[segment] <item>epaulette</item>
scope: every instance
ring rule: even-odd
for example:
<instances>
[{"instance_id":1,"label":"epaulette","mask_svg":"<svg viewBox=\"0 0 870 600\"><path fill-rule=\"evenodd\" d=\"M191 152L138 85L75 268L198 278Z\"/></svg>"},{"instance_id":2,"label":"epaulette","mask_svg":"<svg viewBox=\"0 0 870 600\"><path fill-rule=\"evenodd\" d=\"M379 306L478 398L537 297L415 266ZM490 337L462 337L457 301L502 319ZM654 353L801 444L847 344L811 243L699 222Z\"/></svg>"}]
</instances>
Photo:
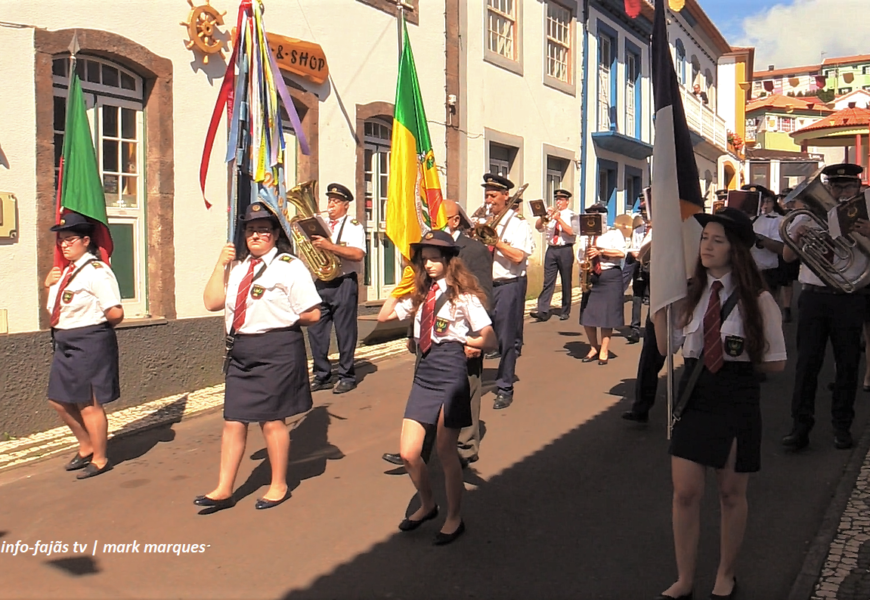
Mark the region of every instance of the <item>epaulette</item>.
<instances>
[{"instance_id":1,"label":"epaulette","mask_svg":"<svg viewBox=\"0 0 870 600\"><path fill-rule=\"evenodd\" d=\"M292 256L288 254L282 254L279 258L281 261L288 262L288 263L296 259Z\"/></svg>"},{"instance_id":2,"label":"epaulette","mask_svg":"<svg viewBox=\"0 0 870 600\"><path fill-rule=\"evenodd\" d=\"M103 264L101 262L97 261L94 261L90 263L94 268L101 269L103 268Z\"/></svg>"},{"instance_id":3,"label":"epaulette","mask_svg":"<svg viewBox=\"0 0 870 600\"><path fill-rule=\"evenodd\" d=\"M354 226L359 225L359 221L356 219L352 219L351 222L352 226L353 224Z\"/></svg>"},{"instance_id":4,"label":"epaulette","mask_svg":"<svg viewBox=\"0 0 870 600\"><path fill-rule=\"evenodd\" d=\"M525 220L525 217L521 214L518 213L514 216L519 219L521 220Z\"/></svg>"}]
</instances>

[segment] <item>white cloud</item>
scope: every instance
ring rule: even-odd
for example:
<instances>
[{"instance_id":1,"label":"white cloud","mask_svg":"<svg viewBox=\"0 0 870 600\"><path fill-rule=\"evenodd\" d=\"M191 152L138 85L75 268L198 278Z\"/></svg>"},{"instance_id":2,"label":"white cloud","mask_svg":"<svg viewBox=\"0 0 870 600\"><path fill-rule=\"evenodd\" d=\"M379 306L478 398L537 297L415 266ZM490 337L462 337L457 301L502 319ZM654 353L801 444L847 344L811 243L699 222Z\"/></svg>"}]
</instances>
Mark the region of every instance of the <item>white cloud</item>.
<instances>
[{"instance_id":1,"label":"white cloud","mask_svg":"<svg viewBox=\"0 0 870 600\"><path fill-rule=\"evenodd\" d=\"M752 46L756 48L755 71L766 70L769 64L781 68L817 64L821 62L823 51L826 58L863 54L870 54L870 20L867 15L870 4L867 0L795 0L789 5L778 4L753 16L745 18L742 23L743 36L731 44L738 46Z\"/></svg>"}]
</instances>

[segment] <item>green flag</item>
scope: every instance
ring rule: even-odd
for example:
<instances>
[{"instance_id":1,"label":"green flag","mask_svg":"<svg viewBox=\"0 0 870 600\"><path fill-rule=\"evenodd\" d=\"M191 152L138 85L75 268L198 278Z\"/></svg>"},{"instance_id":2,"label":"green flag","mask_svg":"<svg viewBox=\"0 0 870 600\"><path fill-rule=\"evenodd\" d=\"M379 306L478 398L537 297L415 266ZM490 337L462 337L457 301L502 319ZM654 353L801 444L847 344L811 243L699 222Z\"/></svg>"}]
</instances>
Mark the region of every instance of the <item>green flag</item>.
<instances>
[{"instance_id":1,"label":"green flag","mask_svg":"<svg viewBox=\"0 0 870 600\"><path fill-rule=\"evenodd\" d=\"M78 75L73 67L67 102L62 154L58 186L57 215L58 222L63 211L74 211L94 220L94 230L92 238L100 248L103 260L108 260L113 250L113 243L109 232L105 198L89 123L87 118L85 100Z\"/></svg>"}]
</instances>

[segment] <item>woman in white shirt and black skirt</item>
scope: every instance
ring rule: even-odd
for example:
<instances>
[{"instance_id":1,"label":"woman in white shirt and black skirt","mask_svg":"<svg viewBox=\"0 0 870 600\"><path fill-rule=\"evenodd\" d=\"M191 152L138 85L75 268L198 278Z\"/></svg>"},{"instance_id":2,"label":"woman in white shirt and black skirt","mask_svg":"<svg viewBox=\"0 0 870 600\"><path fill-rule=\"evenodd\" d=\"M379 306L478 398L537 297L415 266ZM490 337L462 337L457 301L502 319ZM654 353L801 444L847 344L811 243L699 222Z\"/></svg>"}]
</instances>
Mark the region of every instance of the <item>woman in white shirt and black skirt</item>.
<instances>
[{"instance_id":1,"label":"woman in white shirt and black skirt","mask_svg":"<svg viewBox=\"0 0 870 600\"><path fill-rule=\"evenodd\" d=\"M603 235L594 237L588 247L584 244L579 250L592 265L593 270L590 274L591 290L585 292L581 302L580 323L584 328L590 345L590 351L580 362L591 362L597 360L599 365L607 365L609 358L609 346L613 329L622 327L624 323L622 265L625 255L625 238L619 229L612 229ZM607 213L607 208L602 203L587 207L587 213ZM600 329L600 344L597 330Z\"/></svg>"},{"instance_id":2,"label":"woman in white shirt and black skirt","mask_svg":"<svg viewBox=\"0 0 870 600\"><path fill-rule=\"evenodd\" d=\"M442 231L433 231L424 235L420 243L412 244L412 265L415 275L415 291L401 300L391 297L385 302L378 316L379 322L414 317L414 337L418 356L412 388L405 411L400 444L400 456L417 490L421 505L399 525L401 531L411 531L438 515L426 465L420 456L427 427L437 427L436 446L444 474L449 514L434 541L435 545L449 544L466 530L459 512L464 487L457 446L460 430L472 424L470 388L467 373L466 346L486 352L498 346L485 305L485 295L474 276L457 256L459 249L451 235Z\"/></svg>"},{"instance_id":3,"label":"woman in white shirt and black skirt","mask_svg":"<svg viewBox=\"0 0 870 600\"><path fill-rule=\"evenodd\" d=\"M54 267L46 277L45 286L49 288L47 308L51 315L50 322L54 351L49 380L48 392L49 402L77 438L79 449L76 455L64 468L69 471L82 470L76 478L85 479L104 473L113 467L106 454L108 426L104 405L120 398L118 345L114 327L123 320L124 315L118 283L110 267L97 258L99 250L92 240L93 225L84 215L68 211L51 230L57 233L57 242L68 265L64 268Z\"/></svg>"},{"instance_id":4,"label":"woman in white shirt and black skirt","mask_svg":"<svg viewBox=\"0 0 870 600\"><path fill-rule=\"evenodd\" d=\"M736 588L735 566L746 526L748 507L746 496L749 474L760 470L761 426L760 385L755 371L776 372L785 369L786 353L779 308L767 289L750 252L756 238L748 215L733 208L726 208L719 213L694 215L704 228L700 244L700 254L686 300L675 308L676 346L682 345L685 367L674 412L676 416L671 443L673 494L673 526L678 578L658 599L691 599L700 530L700 506L708 466L716 469L721 509L721 547L720 562L711 599L733 599ZM667 353L667 329L663 310L654 316L659 352Z\"/></svg>"},{"instance_id":5,"label":"woman in white shirt and black skirt","mask_svg":"<svg viewBox=\"0 0 870 600\"><path fill-rule=\"evenodd\" d=\"M233 488L246 443L248 423L258 422L265 438L272 475L270 488L254 505L259 511L277 506L289 497L286 476L289 457L289 437L284 419L308 411L312 406L307 359L301 326L318 322L320 299L310 273L301 261L291 255L289 241L276 219L264 203L252 203L240 220L244 228L245 248L237 258L233 243L224 247L204 292L204 302L207 309L213 311L224 309L228 344L223 428L219 482L216 489L195 499L196 505L217 510L234 506Z\"/></svg>"}]
</instances>

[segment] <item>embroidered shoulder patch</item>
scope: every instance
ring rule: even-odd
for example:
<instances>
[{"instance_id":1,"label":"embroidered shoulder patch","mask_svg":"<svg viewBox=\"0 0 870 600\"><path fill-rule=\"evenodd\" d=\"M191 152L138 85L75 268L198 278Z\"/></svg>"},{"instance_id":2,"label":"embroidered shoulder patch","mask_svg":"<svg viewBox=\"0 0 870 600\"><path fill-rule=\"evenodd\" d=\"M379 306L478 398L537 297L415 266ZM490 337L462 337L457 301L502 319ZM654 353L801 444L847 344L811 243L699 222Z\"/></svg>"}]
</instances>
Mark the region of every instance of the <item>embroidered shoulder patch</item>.
<instances>
[{"instance_id":1,"label":"embroidered shoulder patch","mask_svg":"<svg viewBox=\"0 0 870 600\"><path fill-rule=\"evenodd\" d=\"M103 264L101 262L95 261L90 263L94 268L101 269L103 268Z\"/></svg>"},{"instance_id":2,"label":"embroidered shoulder patch","mask_svg":"<svg viewBox=\"0 0 870 600\"><path fill-rule=\"evenodd\" d=\"M352 219L351 222L352 226L353 224L354 226L359 225L359 221L356 219Z\"/></svg>"}]
</instances>

